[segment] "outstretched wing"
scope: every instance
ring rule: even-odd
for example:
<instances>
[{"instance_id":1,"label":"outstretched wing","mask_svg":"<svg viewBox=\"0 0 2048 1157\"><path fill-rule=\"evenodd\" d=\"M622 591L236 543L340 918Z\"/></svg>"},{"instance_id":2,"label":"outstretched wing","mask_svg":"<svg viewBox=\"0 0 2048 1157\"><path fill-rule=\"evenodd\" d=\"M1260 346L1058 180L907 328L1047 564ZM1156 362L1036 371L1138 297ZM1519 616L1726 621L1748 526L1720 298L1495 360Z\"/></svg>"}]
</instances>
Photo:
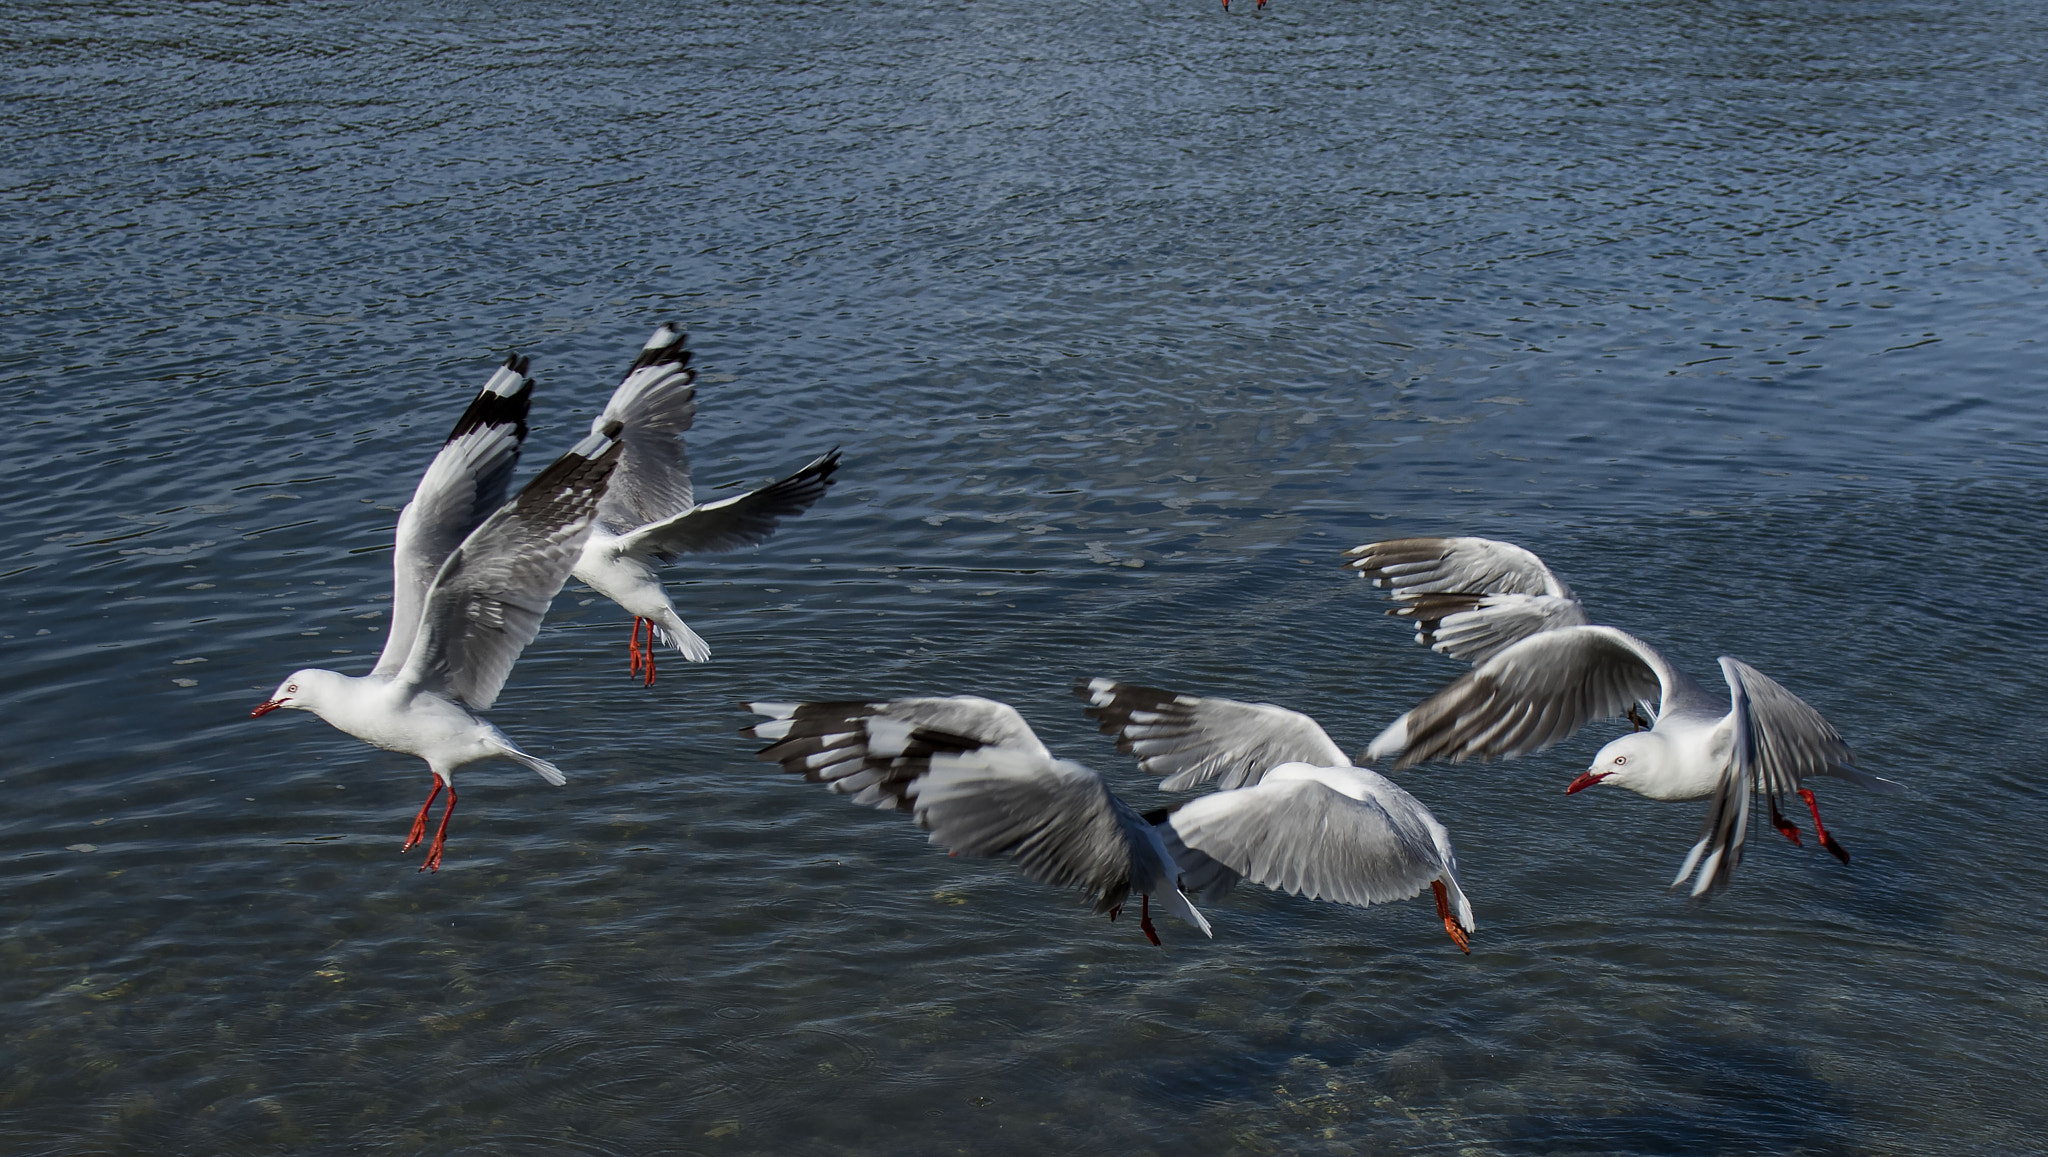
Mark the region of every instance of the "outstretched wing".
<instances>
[{"instance_id":1,"label":"outstretched wing","mask_svg":"<svg viewBox=\"0 0 2048 1157\"><path fill-rule=\"evenodd\" d=\"M1692 896L1701 897L1726 886L1742 857L1752 798L1761 793L1775 805L1778 798L1796 793L1805 777L1854 771L1852 753L1840 735L1816 710L1764 673L1730 656L1721 656L1720 664L1730 690L1732 708L1724 725L1730 732L1730 757L1710 802L1700 835L1673 881L1673 887L1693 876Z\"/></svg>"},{"instance_id":2,"label":"outstretched wing","mask_svg":"<svg viewBox=\"0 0 2048 1157\"><path fill-rule=\"evenodd\" d=\"M504 503L527 430L526 421L535 381L527 375L528 359L513 355L495 372L465 410L416 487L413 498L400 513L395 534L393 603L387 641L373 673L394 676L410 655L432 579L462 540Z\"/></svg>"},{"instance_id":3,"label":"outstretched wing","mask_svg":"<svg viewBox=\"0 0 2048 1157\"><path fill-rule=\"evenodd\" d=\"M552 599L569 576L590 530L595 510L619 455L619 444L613 436L593 433L537 476L514 498L469 534L442 565L427 596L418 636L398 678L417 687L453 698L477 711L490 708L519 654L531 642Z\"/></svg>"},{"instance_id":4,"label":"outstretched wing","mask_svg":"<svg viewBox=\"0 0 2048 1157\"><path fill-rule=\"evenodd\" d=\"M1397 719L1372 742L1364 758L1374 761L1397 755L1396 769L1433 759L1451 761L1512 759L1563 741L1591 720L1619 716L1632 704L1658 697L1661 713L1675 695L1698 694L1698 689L1648 645L1612 627L1576 626L1532 635L1499 652Z\"/></svg>"},{"instance_id":5,"label":"outstretched wing","mask_svg":"<svg viewBox=\"0 0 2048 1157\"><path fill-rule=\"evenodd\" d=\"M617 469L598 510L598 524L617 534L671 517L692 507L692 482L682 434L692 426L695 411L694 372L686 335L672 324L664 324L655 331L591 428L595 435L617 426L623 448Z\"/></svg>"},{"instance_id":6,"label":"outstretched wing","mask_svg":"<svg viewBox=\"0 0 2048 1157\"><path fill-rule=\"evenodd\" d=\"M769 718L744 730L743 734L774 741L757 753L757 758L781 764L785 770L854 797L854 802L883 809L910 811L909 785L930 770L931 756L999 746L1051 758L1023 717L1006 703L972 696L908 698L882 702L750 703L744 707Z\"/></svg>"},{"instance_id":7,"label":"outstretched wing","mask_svg":"<svg viewBox=\"0 0 2048 1157\"><path fill-rule=\"evenodd\" d=\"M1108 789L1097 773L1081 765L1015 749L988 747L965 753L933 755L929 772L910 786L917 822L931 833L932 842L958 855L1011 858L1028 877L1056 886L1078 888L1095 900L1096 912L1110 912L1123 904L1132 891L1159 896L1169 909L1208 935L1209 925L1176 888L1177 869L1153 828Z\"/></svg>"},{"instance_id":8,"label":"outstretched wing","mask_svg":"<svg viewBox=\"0 0 2048 1157\"><path fill-rule=\"evenodd\" d=\"M1092 704L1084 713L1097 721L1103 734L1116 736L1119 750L1137 755L1140 768L1149 774L1165 776L1160 785L1163 790L1187 790L1215 779L1225 791L1257 782L1270 768L1295 761L1321 767L1349 767L1351 762L1311 717L1273 705L1179 695L1169 691L1097 678L1076 682L1073 693Z\"/></svg>"},{"instance_id":9,"label":"outstretched wing","mask_svg":"<svg viewBox=\"0 0 2048 1157\"><path fill-rule=\"evenodd\" d=\"M1431 837L1425 808L1389 782L1385 786L1400 794L1365 793L1359 799L1312 778L1276 777L1252 787L1203 796L1174 811L1166 820L1180 842L1255 882L1285 892L1363 907L1413 897L1451 870ZM1373 773L1349 770L1354 777Z\"/></svg>"},{"instance_id":10,"label":"outstretched wing","mask_svg":"<svg viewBox=\"0 0 2048 1157\"><path fill-rule=\"evenodd\" d=\"M800 515L821 498L832 483L841 456L836 448L782 480L735 497L697 506L668 518L645 525L622 536L615 549L627 557L652 557L668 563L681 554L725 551L762 543L773 533L781 519Z\"/></svg>"},{"instance_id":11,"label":"outstretched wing","mask_svg":"<svg viewBox=\"0 0 2048 1157\"><path fill-rule=\"evenodd\" d=\"M1415 623L1418 643L1467 662L1481 662L1522 638L1541 632L1590 622L1573 592L1535 554L1519 546L1480 537L1396 539L1368 544L1346 551L1347 565L1388 593L1398 604L1387 613Z\"/></svg>"}]
</instances>

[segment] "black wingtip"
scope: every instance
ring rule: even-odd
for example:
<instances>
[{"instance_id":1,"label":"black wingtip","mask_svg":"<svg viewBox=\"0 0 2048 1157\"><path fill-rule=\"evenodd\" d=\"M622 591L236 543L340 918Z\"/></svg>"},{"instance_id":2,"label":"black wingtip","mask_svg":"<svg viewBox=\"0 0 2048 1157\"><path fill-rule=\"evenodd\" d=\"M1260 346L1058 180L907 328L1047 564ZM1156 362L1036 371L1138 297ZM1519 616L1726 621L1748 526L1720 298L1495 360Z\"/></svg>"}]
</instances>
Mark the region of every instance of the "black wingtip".
<instances>
[{"instance_id":1,"label":"black wingtip","mask_svg":"<svg viewBox=\"0 0 2048 1157\"><path fill-rule=\"evenodd\" d=\"M815 477L822 485L829 486L837 480L833 477L841 463L841 451L836 446L798 472L795 478Z\"/></svg>"},{"instance_id":2,"label":"black wingtip","mask_svg":"<svg viewBox=\"0 0 2048 1157\"><path fill-rule=\"evenodd\" d=\"M514 437L522 443L528 432L526 420L535 383L526 373L528 359L513 354L508 357L499 373L509 372L518 375L520 380L517 388L509 394L497 392L490 383L478 393L460 417L446 440L450 442L477 429L508 425L514 427Z\"/></svg>"},{"instance_id":3,"label":"black wingtip","mask_svg":"<svg viewBox=\"0 0 2048 1157\"><path fill-rule=\"evenodd\" d=\"M664 322L657 329L629 369L628 374L650 366L673 365L679 370L686 370L692 357L691 351L687 347L688 335L672 322Z\"/></svg>"}]
</instances>

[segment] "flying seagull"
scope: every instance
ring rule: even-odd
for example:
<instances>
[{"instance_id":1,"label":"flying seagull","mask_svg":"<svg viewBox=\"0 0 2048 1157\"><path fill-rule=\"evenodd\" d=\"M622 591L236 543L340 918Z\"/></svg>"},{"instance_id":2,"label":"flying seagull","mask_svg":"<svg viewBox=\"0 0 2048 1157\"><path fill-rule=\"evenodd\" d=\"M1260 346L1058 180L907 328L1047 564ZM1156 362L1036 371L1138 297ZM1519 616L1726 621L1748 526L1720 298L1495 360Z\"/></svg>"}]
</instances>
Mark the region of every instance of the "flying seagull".
<instances>
[{"instance_id":1,"label":"flying seagull","mask_svg":"<svg viewBox=\"0 0 2048 1157\"><path fill-rule=\"evenodd\" d=\"M1026 875L1041 882L1079 889L1095 901L1095 911L1115 918L1133 891L1141 896L1140 928L1154 945L1161 943L1148 913L1151 898L1208 936L1210 925L1175 885L1179 870L1158 829L1108 789L1099 774L1077 763L1054 758L1011 705L975 696L908 698L881 702L751 703L745 707L768 718L743 733L772 741L758 757L877 809L908 812L934 843L958 855L1011 858Z\"/></svg>"},{"instance_id":2,"label":"flying seagull","mask_svg":"<svg viewBox=\"0 0 2048 1157\"><path fill-rule=\"evenodd\" d=\"M624 450L573 575L635 616L629 646L629 670L651 685L657 678L654 647L657 637L695 663L710 659L709 645L681 620L654 566L687 554L734 550L766 541L782 519L802 514L824 494L840 461L835 448L784 479L734 497L696 505L682 434L692 426L695 413L694 371L685 333L666 323L654 332L594 423L592 432L619 426Z\"/></svg>"},{"instance_id":3,"label":"flying seagull","mask_svg":"<svg viewBox=\"0 0 2048 1157\"><path fill-rule=\"evenodd\" d=\"M489 709L578 556L619 453L616 429L592 433L505 502L523 439L533 383L526 359L513 356L494 374L461 417L400 514L395 535L393 607L386 644L373 670L359 677L312 668L295 671L250 716L259 717L280 708L312 711L337 728L375 746L420 757L428 764L434 783L401 851L422 840L432 804L445 785L449 798L421 869L438 871L456 798L451 774L466 763L493 757L512 759L559 787L565 778L555 765L526 753L478 713Z\"/></svg>"},{"instance_id":4,"label":"flying seagull","mask_svg":"<svg viewBox=\"0 0 2048 1157\"><path fill-rule=\"evenodd\" d=\"M1213 781L1222 789L1148 816L1161 830L1181 870L1181 888L1202 903L1215 903L1240 876L1282 892L1358 906L1404 900L1431 889L1446 932L1468 954L1470 933L1476 929L1470 906L1456 879L1456 859L1448 832L1414 796L1375 771L1354 767L1313 718L1275 705L1198 697L1098 678L1076 682L1075 694L1091 704L1086 713L1150 774L1163 775L1162 790L1186 790Z\"/></svg>"},{"instance_id":5,"label":"flying seagull","mask_svg":"<svg viewBox=\"0 0 2048 1157\"><path fill-rule=\"evenodd\" d=\"M1818 775L1844 779L1871 790L1896 791L1897 784L1854 768L1850 751L1838 732L1812 707L1748 664L1725 655L1719 661L1729 691L1726 701L1704 689L1644 642L1611 626L1574 625L1535 633L1498 651L1391 724L1367 747L1366 760L1394 759L1396 770L1428 760L1510 759L1560 743L1591 720L1619 716L1633 703L1655 701L1653 728L1618 738L1602 748L1590 767L1565 788L1568 794L1599 784L1623 787L1657 800L1711 800L1701 834L1673 882L1674 887L1693 876L1692 896L1701 897L1726 885L1740 862L1753 795L1767 799L1773 828L1798 845L1801 832L1779 812L1779 797L1796 795L1809 807L1819 843L1846 865L1850 856L1822 823L1815 796L1803 781Z\"/></svg>"}]
</instances>

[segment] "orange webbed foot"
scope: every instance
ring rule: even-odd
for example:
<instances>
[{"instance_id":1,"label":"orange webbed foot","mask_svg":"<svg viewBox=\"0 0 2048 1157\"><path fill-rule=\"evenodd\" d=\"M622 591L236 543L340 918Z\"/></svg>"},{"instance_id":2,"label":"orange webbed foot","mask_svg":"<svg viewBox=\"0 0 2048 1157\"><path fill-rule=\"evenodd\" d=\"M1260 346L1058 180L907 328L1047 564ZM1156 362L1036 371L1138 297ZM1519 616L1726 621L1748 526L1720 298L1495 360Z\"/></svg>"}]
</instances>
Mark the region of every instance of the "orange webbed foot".
<instances>
[{"instance_id":1,"label":"orange webbed foot","mask_svg":"<svg viewBox=\"0 0 2048 1157\"><path fill-rule=\"evenodd\" d=\"M1440 917L1453 942L1466 954L1470 953L1469 936L1458 922L1450 907L1447 889L1441 880L1431 882Z\"/></svg>"}]
</instances>

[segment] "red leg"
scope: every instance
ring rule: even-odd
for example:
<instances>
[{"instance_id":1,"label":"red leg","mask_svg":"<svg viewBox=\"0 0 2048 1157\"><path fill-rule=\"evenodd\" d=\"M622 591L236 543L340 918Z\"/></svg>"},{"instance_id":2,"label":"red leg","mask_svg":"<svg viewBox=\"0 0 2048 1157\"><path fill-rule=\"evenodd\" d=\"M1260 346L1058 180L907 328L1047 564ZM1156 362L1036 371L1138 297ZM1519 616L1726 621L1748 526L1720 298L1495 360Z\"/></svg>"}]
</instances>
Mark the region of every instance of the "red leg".
<instances>
[{"instance_id":1,"label":"red leg","mask_svg":"<svg viewBox=\"0 0 2048 1157\"><path fill-rule=\"evenodd\" d=\"M1775 796L1770 797L1772 826L1796 846L1803 846L1799 829L1779 812ZM1825 844L1825 834L1822 840Z\"/></svg>"},{"instance_id":2,"label":"red leg","mask_svg":"<svg viewBox=\"0 0 2048 1157\"><path fill-rule=\"evenodd\" d=\"M635 616L632 633L629 639L629 673L635 675L639 674L642 660L639 642L639 634L642 621L641 617Z\"/></svg>"},{"instance_id":3,"label":"red leg","mask_svg":"<svg viewBox=\"0 0 2048 1157\"><path fill-rule=\"evenodd\" d=\"M656 668L654 642L655 638L654 625L650 619L647 630L647 640L642 657L645 669L644 686L650 686L656 681Z\"/></svg>"},{"instance_id":4,"label":"red leg","mask_svg":"<svg viewBox=\"0 0 2048 1157\"><path fill-rule=\"evenodd\" d=\"M1469 937L1452 913L1448 900L1448 891L1441 880L1434 880L1431 884L1435 897L1439 915L1449 935L1465 954L1469 954Z\"/></svg>"},{"instance_id":5,"label":"red leg","mask_svg":"<svg viewBox=\"0 0 2048 1157\"><path fill-rule=\"evenodd\" d=\"M1149 917L1149 894L1141 894L1141 929L1152 945L1158 946L1162 943Z\"/></svg>"},{"instance_id":6,"label":"red leg","mask_svg":"<svg viewBox=\"0 0 2048 1157\"><path fill-rule=\"evenodd\" d=\"M408 851L424 838L427 818L431 807L443 786L439 776L432 773L432 789L414 821L407 838L401 849L401 853Z\"/></svg>"},{"instance_id":7,"label":"red leg","mask_svg":"<svg viewBox=\"0 0 2048 1157\"><path fill-rule=\"evenodd\" d=\"M1816 799L1810 790L1802 788L1797 792L1807 804L1814 820L1818 840L1826 849L1844 864L1849 863L1849 853L1825 830L1818 812Z\"/></svg>"},{"instance_id":8,"label":"red leg","mask_svg":"<svg viewBox=\"0 0 2048 1157\"><path fill-rule=\"evenodd\" d=\"M457 801L456 793L451 784L448 789L449 797L436 833L420 870L438 871L441 864L449 821Z\"/></svg>"}]
</instances>

